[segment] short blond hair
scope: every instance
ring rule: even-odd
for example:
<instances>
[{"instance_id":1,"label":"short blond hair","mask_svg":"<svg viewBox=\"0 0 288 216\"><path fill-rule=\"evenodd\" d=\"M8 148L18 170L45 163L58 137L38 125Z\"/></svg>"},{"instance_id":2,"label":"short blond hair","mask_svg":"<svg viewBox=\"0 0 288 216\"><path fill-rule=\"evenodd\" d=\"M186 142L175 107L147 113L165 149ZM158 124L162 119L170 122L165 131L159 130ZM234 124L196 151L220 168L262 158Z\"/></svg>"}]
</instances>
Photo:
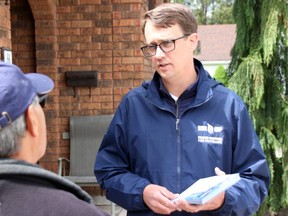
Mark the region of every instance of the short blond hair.
<instances>
[{"instance_id":1,"label":"short blond hair","mask_svg":"<svg viewBox=\"0 0 288 216\"><path fill-rule=\"evenodd\" d=\"M193 33L197 33L197 27L198 29L197 21L191 9L181 4L175 3L164 3L151 10L146 12L144 15L142 20L142 24L141 28L143 33L144 33L147 20L149 20L156 26L162 28L167 28L173 26L171 25L179 24L182 30L185 35L189 35Z\"/></svg>"}]
</instances>

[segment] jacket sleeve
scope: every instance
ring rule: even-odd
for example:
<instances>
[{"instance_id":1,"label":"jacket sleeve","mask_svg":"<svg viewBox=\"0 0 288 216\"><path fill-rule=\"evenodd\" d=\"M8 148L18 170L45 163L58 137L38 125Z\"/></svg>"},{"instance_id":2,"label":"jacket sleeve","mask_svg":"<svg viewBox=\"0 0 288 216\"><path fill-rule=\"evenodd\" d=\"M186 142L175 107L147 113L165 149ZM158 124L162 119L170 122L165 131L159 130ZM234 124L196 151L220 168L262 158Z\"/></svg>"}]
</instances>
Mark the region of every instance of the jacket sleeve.
<instances>
[{"instance_id":1,"label":"jacket sleeve","mask_svg":"<svg viewBox=\"0 0 288 216\"><path fill-rule=\"evenodd\" d=\"M235 137L233 141L233 148L234 148L231 172L234 173L240 173L241 179L237 184L226 190L225 202L223 206L216 211L211 212L206 215L227 215L244 216L251 215L257 211L267 195L270 182L270 174L269 169L264 152L263 151L251 121L245 105L240 100L239 106L234 111L234 120L235 118L234 129Z\"/></svg>"},{"instance_id":2,"label":"jacket sleeve","mask_svg":"<svg viewBox=\"0 0 288 216\"><path fill-rule=\"evenodd\" d=\"M113 120L111 122L107 132L104 136L99 150L97 154L94 169L95 175L102 189L106 190L106 195L109 200L128 210L133 211L147 209L146 205L144 204L142 196L144 188L151 183L146 179L141 177L129 171L131 167L129 160L129 147L125 141L126 137L126 132L125 128L127 119L125 110L121 109L120 105L114 116Z\"/></svg>"}]
</instances>

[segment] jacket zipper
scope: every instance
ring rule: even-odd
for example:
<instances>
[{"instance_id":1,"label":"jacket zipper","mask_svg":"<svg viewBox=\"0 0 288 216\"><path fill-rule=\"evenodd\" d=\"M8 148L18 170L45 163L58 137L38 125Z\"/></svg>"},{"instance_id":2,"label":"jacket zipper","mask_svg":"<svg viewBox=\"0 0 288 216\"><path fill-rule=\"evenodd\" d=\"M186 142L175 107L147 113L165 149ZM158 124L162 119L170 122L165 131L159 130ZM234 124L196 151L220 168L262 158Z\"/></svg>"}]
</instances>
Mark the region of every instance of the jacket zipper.
<instances>
[{"instance_id":1,"label":"jacket zipper","mask_svg":"<svg viewBox=\"0 0 288 216\"><path fill-rule=\"evenodd\" d=\"M176 173L177 174L176 179L177 177L176 186L176 191L179 193L183 192L179 190L181 190L181 151L180 132L180 126L179 128L180 121L179 110L178 99L175 103L176 109L176 113L174 114L176 118L176 124L175 122L176 128L175 126L176 132L176 149L177 147L176 152L177 156ZM212 96L209 96L206 100L196 105L190 107L183 111L183 113L192 108L194 108L206 103ZM163 110L170 112L167 108L161 106L149 100L150 104L151 103L160 109Z\"/></svg>"},{"instance_id":2,"label":"jacket zipper","mask_svg":"<svg viewBox=\"0 0 288 216\"><path fill-rule=\"evenodd\" d=\"M181 193L181 157L181 150L180 129L180 125L179 127L180 121L179 110L179 106L178 99L175 103L176 109L176 114L175 112L176 120L176 138L177 158L176 172L177 172L177 181L176 189L178 193ZM184 111L183 112L183 113L192 108L195 107L199 106L207 102L211 97L210 95L210 97L206 99L206 100L199 104L195 106L189 108Z\"/></svg>"},{"instance_id":3,"label":"jacket zipper","mask_svg":"<svg viewBox=\"0 0 288 216\"><path fill-rule=\"evenodd\" d=\"M181 185L180 181L181 171L181 165L180 167L181 159L181 150L180 133L180 129L179 125L180 121L179 116L179 110L178 99L175 103L176 107L176 138L177 158L177 164L176 168L177 176L177 184L176 188L178 193L180 193Z\"/></svg>"}]
</instances>

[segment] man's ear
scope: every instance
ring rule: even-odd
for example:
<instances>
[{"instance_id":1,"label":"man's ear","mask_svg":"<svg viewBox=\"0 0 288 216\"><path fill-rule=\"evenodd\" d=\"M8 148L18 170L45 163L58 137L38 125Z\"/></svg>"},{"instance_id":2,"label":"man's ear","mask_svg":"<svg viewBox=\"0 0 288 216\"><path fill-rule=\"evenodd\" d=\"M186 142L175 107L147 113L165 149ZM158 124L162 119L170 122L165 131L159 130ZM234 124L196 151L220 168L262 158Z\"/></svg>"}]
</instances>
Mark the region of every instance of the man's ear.
<instances>
[{"instance_id":1,"label":"man's ear","mask_svg":"<svg viewBox=\"0 0 288 216\"><path fill-rule=\"evenodd\" d=\"M27 130L31 135L32 136L37 136L38 134L38 123L35 106L32 104L27 108L26 113L26 126Z\"/></svg>"},{"instance_id":2,"label":"man's ear","mask_svg":"<svg viewBox=\"0 0 288 216\"><path fill-rule=\"evenodd\" d=\"M193 48L193 51L197 48L198 44L198 42L199 38L198 40L198 34L196 33L192 33L192 34L188 36L189 42L190 40L190 46L192 50Z\"/></svg>"}]
</instances>

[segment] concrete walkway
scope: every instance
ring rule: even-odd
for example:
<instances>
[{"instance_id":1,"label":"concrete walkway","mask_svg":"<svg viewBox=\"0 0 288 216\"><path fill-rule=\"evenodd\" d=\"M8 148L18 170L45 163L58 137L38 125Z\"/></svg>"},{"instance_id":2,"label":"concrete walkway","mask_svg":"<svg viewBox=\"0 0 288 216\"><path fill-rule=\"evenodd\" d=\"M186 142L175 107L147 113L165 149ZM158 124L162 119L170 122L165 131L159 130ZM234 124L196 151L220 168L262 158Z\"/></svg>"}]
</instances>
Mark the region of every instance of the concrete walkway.
<instances>
[{"instance_id":1,"label":"concrete walkway","mask_svg":"<svg viewBox=\"0 0 288 216\"><path fill-rule=\"evenodd\" d=\"M109 200L107 200L105 196L95 196L93 197L95 205L101 209L106 212L111 216L113 211L111 203ZM115 206L114 211L114 215L117 216L126 216L126 210L116 205Z\"/></svg>"}]
</instances>

